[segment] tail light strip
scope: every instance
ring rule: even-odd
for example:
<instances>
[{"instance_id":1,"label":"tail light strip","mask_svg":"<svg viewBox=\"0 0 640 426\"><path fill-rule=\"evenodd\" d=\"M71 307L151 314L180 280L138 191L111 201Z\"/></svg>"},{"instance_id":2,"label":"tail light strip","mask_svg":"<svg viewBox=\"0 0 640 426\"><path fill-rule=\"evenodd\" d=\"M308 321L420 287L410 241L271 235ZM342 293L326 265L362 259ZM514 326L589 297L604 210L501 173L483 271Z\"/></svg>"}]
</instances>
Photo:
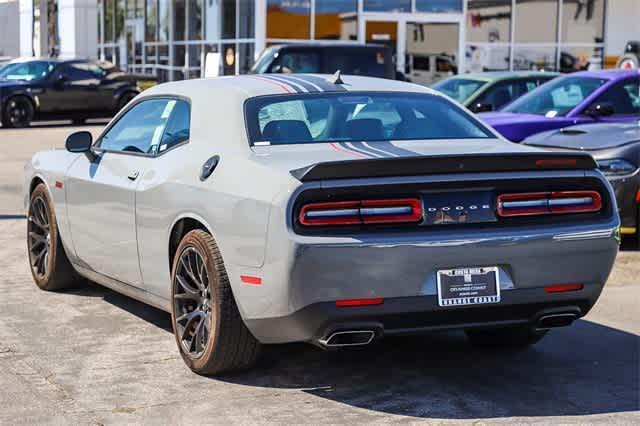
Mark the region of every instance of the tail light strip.
<instances>
[{"instance_id":1,"label":"tail light strip","mask_svg":"<svg viewBox=\"0 0 640 426\"><path fill-rule=\"evenodd\" d=\"M498 197L498 215L502 217L525 216L555 214L584 213L601 211L602 206L602 200L600 194L596 191L564 191L560 192L547 192L504 194Z\"/></svg>"},{"instance_id":2,"label":"tail light strip","mask_svg":"<svg viewBox=\"0 0 640 426\"><path fill-rule=\"evenodd\" d=\"M366 200L319 203L313 203L303 206L299 215L299 221L302 225L311 226L350 225L402 223L414 223L422 220L422 205L419 199L393 199L383 200Z\"/></svg>"}]
</instances>

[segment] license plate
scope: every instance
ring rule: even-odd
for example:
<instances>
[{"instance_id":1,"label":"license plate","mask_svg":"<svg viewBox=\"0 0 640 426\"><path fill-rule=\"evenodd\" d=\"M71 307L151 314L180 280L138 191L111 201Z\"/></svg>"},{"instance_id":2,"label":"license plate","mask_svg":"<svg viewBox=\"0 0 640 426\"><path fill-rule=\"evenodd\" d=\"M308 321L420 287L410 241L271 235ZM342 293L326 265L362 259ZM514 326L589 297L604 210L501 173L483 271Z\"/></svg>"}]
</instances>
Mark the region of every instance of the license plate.
<instances>
[{"instance_id":1,"label":"license plate","mask_svg":"<svg viewBox=\"0 0 640 426\"><path fill-rule=\"evenodd\" d=\"M440 306L456 306L465 305L488 304L500 302L500 289L498 267L470 267L468 268L460 268L441 270L437 271L438 300Z\"/></svg>"}]
</instances>

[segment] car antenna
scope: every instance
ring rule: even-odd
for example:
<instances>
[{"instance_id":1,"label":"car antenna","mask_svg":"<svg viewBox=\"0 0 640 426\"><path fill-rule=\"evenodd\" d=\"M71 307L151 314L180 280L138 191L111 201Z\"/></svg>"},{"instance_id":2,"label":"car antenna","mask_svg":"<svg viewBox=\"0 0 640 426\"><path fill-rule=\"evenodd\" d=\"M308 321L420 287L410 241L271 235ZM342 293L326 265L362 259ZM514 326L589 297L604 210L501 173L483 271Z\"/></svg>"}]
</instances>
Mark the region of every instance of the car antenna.
<instances>
[{"instance_id":1,"label":"car antenna","mask_svg":"<svg viewBox=\"0 0 640 426\"><path fill-rule=\"evenodd\" d=\"M328 82L333 84L340 85L345 84L342 79L341 76L341 71L338 69L331 77L327 78L327 80Z\"/></svg>"}]
</instances>

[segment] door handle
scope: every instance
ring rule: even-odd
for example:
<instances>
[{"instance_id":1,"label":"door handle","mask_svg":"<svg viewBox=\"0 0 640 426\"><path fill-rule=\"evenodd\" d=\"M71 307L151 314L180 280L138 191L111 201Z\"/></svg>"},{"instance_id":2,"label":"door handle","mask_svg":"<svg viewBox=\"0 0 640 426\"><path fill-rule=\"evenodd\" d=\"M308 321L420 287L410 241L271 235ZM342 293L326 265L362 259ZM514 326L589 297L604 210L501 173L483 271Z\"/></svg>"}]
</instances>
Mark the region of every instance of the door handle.
<instances>
[{"instance_id":1,"label":"door handle","mask_svg":"<svg viewBox=\"0 0 640 426\"><path fill-rule=\"evenodd\" d=\"M139 174L139 171L135 170L137 171L131 171L127 176L129 180L134 181L138 178Z\"/></svg>"}]
</instances>

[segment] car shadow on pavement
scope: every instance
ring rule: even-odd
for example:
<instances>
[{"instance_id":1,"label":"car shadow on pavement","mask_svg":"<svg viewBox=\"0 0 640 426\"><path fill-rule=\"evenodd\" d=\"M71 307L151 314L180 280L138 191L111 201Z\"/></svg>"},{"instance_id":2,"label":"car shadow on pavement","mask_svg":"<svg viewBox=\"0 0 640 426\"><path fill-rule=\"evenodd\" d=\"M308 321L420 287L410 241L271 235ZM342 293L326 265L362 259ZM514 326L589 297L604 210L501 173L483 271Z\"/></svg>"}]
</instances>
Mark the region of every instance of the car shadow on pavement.
<instances>
[{"instance_id":1,"label":"car shadow on pavement","mask_svg":"<svg viewBox=\"0 0 640 426\"><path fill-rule=\"evenodd\" d=\"M556 416L583 415L634 411L639 409L640 381L639 339L636 335L581 319L571 328L554 330L536 346L520 352L507 352L480 350L471 347L462 333L438 333L422 336L388 338L375 345L362 350L341 352L324 352L304 344L267 347L261 365L251 371L226 377L221 380L247 385L274 388L297 388L319 397L369 410L400 415L434 419L467 419L530 416Z\"/></svg>"},{"instance_id":2,"label":"car shadow on pavement","mask_svg":"<svg viewBox=\"0 0 640 426\"><path fill-rule=\"evenodd\" d=\"M538 344L524 351L495 351L472 348L462 333L435 333L422 336L390 337L363 349L340 351L324 351L304 343L265 346L261 360L252 370L211 378L213 380L256 387L299 390L317 397L372 411L427 419L481 419L528 416L572 416L636 411L640 409L640 339L637 335L586 320L579 320L572 327L553 330ZM98 297L170 333L171 327L169 314L94 284L73 292L82 296Z\"/></svg>"}]
</instances>

